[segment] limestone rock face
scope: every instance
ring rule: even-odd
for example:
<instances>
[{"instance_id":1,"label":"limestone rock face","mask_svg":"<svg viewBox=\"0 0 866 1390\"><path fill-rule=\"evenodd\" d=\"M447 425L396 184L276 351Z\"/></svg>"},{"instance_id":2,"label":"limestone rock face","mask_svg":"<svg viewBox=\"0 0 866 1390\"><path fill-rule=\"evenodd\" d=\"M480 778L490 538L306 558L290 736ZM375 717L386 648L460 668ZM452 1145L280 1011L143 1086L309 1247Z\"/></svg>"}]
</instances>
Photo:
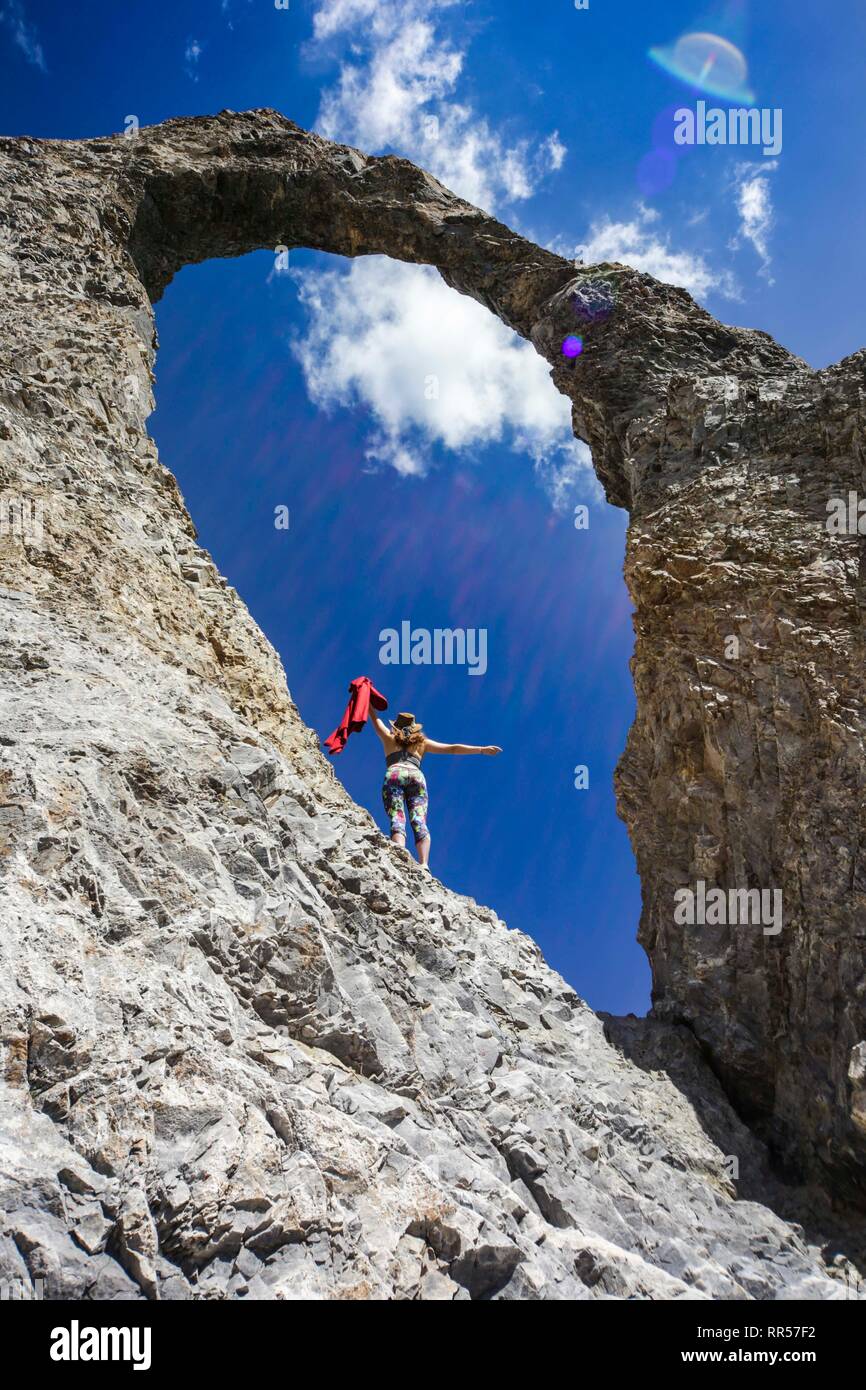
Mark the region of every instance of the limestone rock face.
<instances>
[{"instance_id":1,"label":"limestone rock face","mask_svg":"<svg viewBox=\"0 0 866 1390\"><path fill-rule=\"evenodd\" d=\"M761 334L722 327L681 292L620 266L575 268L521 239L402 160L365 158L264 111L169 122L133 137L79 142L1 141L0 599L3 615L0 745L0 1033L0 1280L40 1281L51 1298L845 1298L860 1288L814 1179L843 1197L862 1195L865 1124L862 538L827 534L826 500L863 486L863 354L817 374ZM292 704L279 660L206 552L146 430L155 348L151 303L183 263L283 244L428 262L532 341L551 364L612 501L631 509L626 575L636 604L638 716L617 779L645 890L641 937L654 963L654 1019L599 1019L543 961L531 940L419 872L348 797ZM755 926L674 926L674 891L696 883L783 891L784 924L774 936ZM783 1189L772 1175L765 1142L814 1186ZM569 364L560 341L579 330L585 352Z\"/></svg>"}]
</instances>

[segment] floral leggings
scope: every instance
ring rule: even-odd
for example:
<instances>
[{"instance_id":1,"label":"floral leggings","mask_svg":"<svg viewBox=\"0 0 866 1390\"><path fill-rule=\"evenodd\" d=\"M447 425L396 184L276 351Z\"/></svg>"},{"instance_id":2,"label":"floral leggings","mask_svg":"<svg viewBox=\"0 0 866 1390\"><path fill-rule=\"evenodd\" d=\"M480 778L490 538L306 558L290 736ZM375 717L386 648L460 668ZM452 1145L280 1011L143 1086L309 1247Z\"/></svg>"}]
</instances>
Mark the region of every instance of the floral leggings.
<instances>
[{"instance_id":1,"label":"floral leggings","mask_svg":"<svg viewBox=\"0 0 866 1390\"><path fill-rule=\"evenodd\" d=\"M423 772L413 764L397 763L387 769L382 789L383 804L389 819L391 834L399 833L406 836L406 817L404 807L404 798L409 811L409 816L416 844L429 836L426 820L428 797L426 782Z\"/></svg>"}]
</instances>

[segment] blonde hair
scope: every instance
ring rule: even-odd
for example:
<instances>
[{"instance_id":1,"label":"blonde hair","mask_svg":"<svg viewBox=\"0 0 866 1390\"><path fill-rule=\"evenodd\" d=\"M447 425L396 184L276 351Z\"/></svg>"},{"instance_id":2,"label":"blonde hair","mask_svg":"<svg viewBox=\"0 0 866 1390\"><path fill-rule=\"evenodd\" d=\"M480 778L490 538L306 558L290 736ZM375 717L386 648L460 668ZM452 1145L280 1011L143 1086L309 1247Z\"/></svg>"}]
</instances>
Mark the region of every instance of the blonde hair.
<instances>
[{"instance_id":1,"label":"blonde hair","mask_svg":"<svg viewBox=\"0 0 866 1390\"><path fill-rule=\"evenodd\" d=\"M392 735L401 746L414 752L423 747L425 739L422 725L416 721L413 712L400 712L395 719L391 721Z\"/></svg>"}]
</instances>

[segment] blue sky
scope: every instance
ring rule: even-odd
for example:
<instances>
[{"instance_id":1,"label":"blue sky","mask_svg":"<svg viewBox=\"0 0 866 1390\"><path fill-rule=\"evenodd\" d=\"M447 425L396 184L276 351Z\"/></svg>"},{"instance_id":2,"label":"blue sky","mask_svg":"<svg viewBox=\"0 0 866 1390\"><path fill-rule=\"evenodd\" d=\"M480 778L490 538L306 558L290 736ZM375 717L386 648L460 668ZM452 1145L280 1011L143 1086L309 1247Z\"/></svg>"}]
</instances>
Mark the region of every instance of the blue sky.
<instances>
[{"instance_id":1,"label":"blue sky","mask_svg":"<svg viewBox=\"0 0 866 1390\"><path fill-rule=\"evenodd\" d=\"M635 936L641 895L624 826L616 819L611 780L632 716L630 607L621 577L626 516L604 502L541 361L477 306L446 289L433 272L376 258L356 263L293 250L286 266L266 252L183 270L158 306L157 409L150 423L164 462L176 474L205 544L280 652L302 716L324 736L338 720L349 678L368 672L397 708L414 708L434 738L503 745L502 758L430 760L433 872L535 937L550 960L597 1009L645 1011L650 975ZM272 105L303 125L371 152L406 154L534 240L585 260L620 259L685 286L723 321L762 327L818 367L862 347L863 272L866 14L861 2L838 0L828 16L807 0L707 4L594 0L582 11L569 0L432 3L426 0L296 0L179 0L172 4L0 0L0 127L6 133L70 139L123 130L130 114L146 125L174 116ZM673 110L701 95L650 60L649 49L707 30L731 41L746 59L755 106L782 110L783 149L772 159L753 146L674 147ZM489 669L479 678L458 667L382 667L377 634L407 618L416 627L486 628ZM334 764L350 792L382 822L379 745L367 731ZM573 507L590 505L590 528L575 530ZM589 766L589 790L574 789L575 765ZM273 526L278 505L290 508L289 530Z\"/></svg>"}]
</instances>

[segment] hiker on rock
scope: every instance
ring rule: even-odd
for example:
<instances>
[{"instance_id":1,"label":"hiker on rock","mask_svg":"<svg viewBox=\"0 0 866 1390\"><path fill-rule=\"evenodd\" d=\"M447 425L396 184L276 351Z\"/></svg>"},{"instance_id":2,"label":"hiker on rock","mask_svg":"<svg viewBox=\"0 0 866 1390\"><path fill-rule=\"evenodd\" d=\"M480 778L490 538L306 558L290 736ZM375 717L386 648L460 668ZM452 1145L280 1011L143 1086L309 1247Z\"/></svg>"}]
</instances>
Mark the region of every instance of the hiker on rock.
<instances>
[{"instance_id":1,"label":"hiker on rock","mask_svg":"<svg viewBox=\"0 0 866 1390\"><path fill-rule=\"evenodd\" d=\"M429 871L430 836L426 820L428 800L426 780L421 769L421 761L425 754L482 754L491 756L502 752L501 747L441 743L428 738L411 712L401 712L387 726L371 708L370 717L384 748L386 761L386 771L382 791L383 804L389 819L391 841L401 847L406 847L406 816L404 801L408 809L419 861L423 869Z\"/></svg>"}]
</instances>

